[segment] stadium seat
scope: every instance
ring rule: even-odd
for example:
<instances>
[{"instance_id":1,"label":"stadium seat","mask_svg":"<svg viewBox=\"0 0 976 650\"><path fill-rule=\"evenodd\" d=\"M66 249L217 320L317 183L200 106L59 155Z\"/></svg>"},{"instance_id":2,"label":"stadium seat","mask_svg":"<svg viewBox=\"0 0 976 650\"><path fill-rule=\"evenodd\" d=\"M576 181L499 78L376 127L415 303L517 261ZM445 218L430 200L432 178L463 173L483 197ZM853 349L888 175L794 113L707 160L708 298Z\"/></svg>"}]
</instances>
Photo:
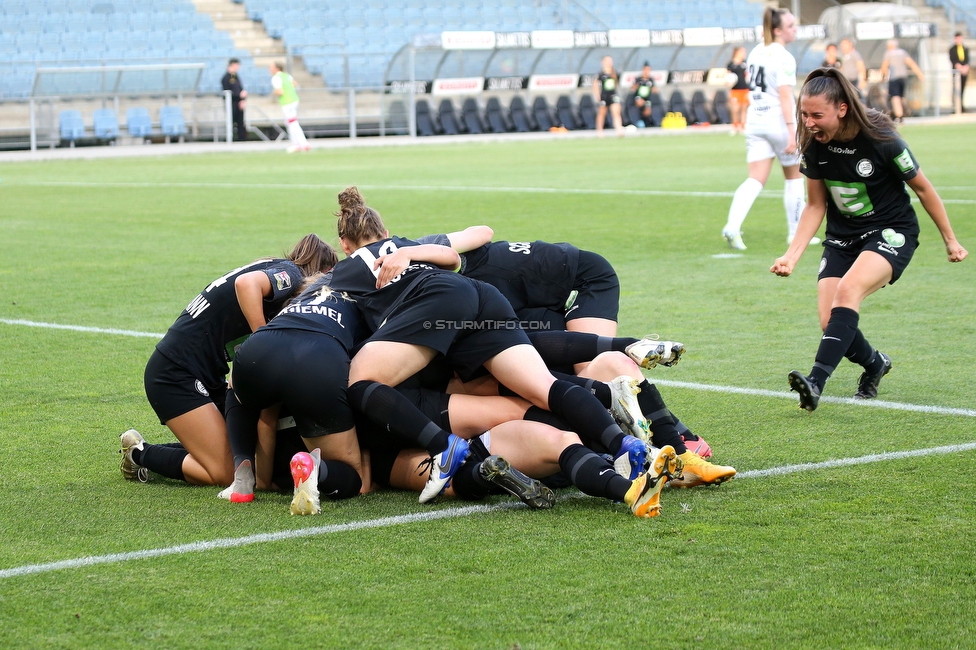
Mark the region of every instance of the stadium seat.
<instances>
[{"instance_id":1,"label":"stadium seat","mask_svg":"<svg viewBox=\"0 0 976 650\"><path fill-rule=\"evenodd\" d=\"M71 147L74 147L75 141L84 137L85 126L80 111L71 109L73 110L64 110L59 113L59 122L60 136L62 140L69 141Z\"/></svg>"},{"instance_id":2,"label":"stadium seat","mask_svg":"<svg viewBox=\"0 0 976 650\"><path fill-rule=\"evenodd\" d=\"M653 126L661 126L663 120L667 112L659 93L653 93L650 95L651 109L651 121Z\"/></svg>"},{"instance_id":3,"label":"stadium seat","mask_svg":"<svg viewBox=\"0 0 976 650\"><path fill-rule=\"evenodd\" d=\"M690 121L696 124L711 124L713 120L711 113L708 108L706 98L704 94L701 90L697 90L692 94L691 105L691 117Z\"/></svg>"},{"instance_id":4,"label":"stadium seat","mask_svg":"<svg viewBox=\"0 0 976 650\"><path fill-rule=\"evenodd\" d=\"M131 136L142 138L152 134L152 121L149 117L149 109L141 107L131 108L125 112L125 127Z\"/></svg>"},{"instance_id":5,"label":"stadium seat","mask_svg":"<svg viewBox=\"0 0 976 650\"><path fill-rule=\"evenodd\" d=\"M452 101L449 99L443 99L438 108L438 116L441 126L442 133L446 135L457 135L462 132L462 128L455 111Z\"/></svg>"},{"instance_id":6,"label":"stadium seat","mask_svg":"<svg viewBox=\"0 0 976 650\"><path fill-rule=\"evenodd\" d=\"M731 123L731 119L728 107L728 98L726 92L723 90L718 90L713 98L713 111L716 117L716 123L723 124L727 124Z\"/></svg>"},{"instance_id":7,"label":"stadium seat","mask_svg":"<svg viewBox=\"0 0 976 650\"><path fill-rule=\"evenodd\" d=\"M557 99L556 108L556 122L561 125L570 130L578 130L581 126L578 119L574 113L571 101L568 96L563 95Z\"/></svg>"},{"instance_id":8,"label":"stadium seat","mask_svg":"<svg viewBox=\"0 0 976 650\"><path fill-rule=\"evenodd\" d=\"M547 100L544 96L537 96L533 102L532 111L532 115L537 123L539 131L550 131L555 125Z\"/></svg>"},{"instance_id":9,"label":"stadium seat","mask_svg":"<svg viewBox=\"0 0 976 650\"><path fill-rule=\"evenodd\" d=\"M166 136L167 144L171 137L179 137L182 141L182 136L186 134L186 127L184 118L180 106L164 106L160 108L160 125L162 133Z\"/></svg>"},{"instance_id":10,"label":"stadium seat","mask_svg":"<svg viewBox=\"0 0 976 650\"><path fill-rule=\"evenodd\" d=\"M503 111L501 104L497 97L492 97L488 99L485 114L485 118L491 131L495 133L505 133L513 130L513 126Z\"/></svg>"},{"instance_id":11,"label":"stadium seat","mask_svg":"<svg viewBox=\"0 0 976 650\"><path fill-rule=\"evenodd\" d=\"M478 105L477 100L473 98L468 98L463 102L462 109L462 120L468 132L474 134L479 134L483 133L487 130L482 120Z\"/></svg>"},{"instance_id":12,"label":"stadium seat","mask_svg":"<svg viewBox=\"0 0 976 650\"><path fill-rule=\"evenodd\" d=\"M578 108L580 121L583 129L592 130L596 128L596 107L592 95L587 92L581 96Z\"/></svg>"},{"instance_id":13,"label":"stadium seat","mask_svg":"<svg viewBox=\"0 0 976 650\"><path fill-rule=\"evenodd\" d=\"M108 108L95 110L93 114L93 125L96 138L104 140L113 140L117 138L119 133L119 127L117 117L114 110Z\"/></svg>"},{"instance_id":14,"label":"stadium seat","mask_svg":"<svg viewBox=\"0 0 976 650\"><path fill-rule=\"evenodd\" d=\"M675 113L681 113L690 123L692 120L688 108L683 95L680 90L675 89L672 94L669 101L669 111Z\"/></svg>"},{"instance_id":15,"label":"stadium seat","mask_svg":"<svg viewBox=\"0 0 976 650\"><path fill-rule=\"evenodd\" d=\"M416 102L416 130L418 136L432 136L437 134L439 130L436 120L430 109L430 106L426 100L421 99Z\"/></svg>"},{"instance_id":16,"label":"stadium seat","mask_svg":"<svg viewBox=\"0 0 976 650\"><path fill-rule=\"evenodd\" d=\"M526 132L538 130L537 126L527 110L521 97L515 96L512 100L509 110L509 115L515 131L520 132Z\"/></svg>"}]
</instances>

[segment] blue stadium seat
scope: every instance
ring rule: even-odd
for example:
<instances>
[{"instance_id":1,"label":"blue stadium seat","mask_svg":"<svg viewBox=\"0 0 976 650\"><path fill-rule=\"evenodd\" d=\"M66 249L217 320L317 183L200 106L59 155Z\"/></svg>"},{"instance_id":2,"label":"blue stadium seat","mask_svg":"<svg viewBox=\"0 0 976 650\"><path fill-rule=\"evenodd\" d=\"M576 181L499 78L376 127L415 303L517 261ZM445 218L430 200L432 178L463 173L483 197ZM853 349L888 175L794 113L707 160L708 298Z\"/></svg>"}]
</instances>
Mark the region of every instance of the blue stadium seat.
<instances>
[{"instance_id":1,"label":"blue stadium seat","mask_svg":"<svg viewBox=\"0 0 976 650\"><path fill-rule=\"evenodd\" d=\"M127 110L126 115L126 127L129 134L135 137L145 137L152 134L152 124L148 109L141 107L135 107Z\"/></svg>"},{"instance_id":2,"label":"blue stadium seat","mask_svg":"<svg viewBox=\"0 0 976 650\"><path fill-rule=\"evenodd\" d=\"M69 141L73 147L75 141L84 137L85 126L80 111L72 109L70 110L64 110L59 113L59 127L61 139Z\"/></svg>"},{"instance_id":3,"label":"blue stadium seat","mask_svg":"<svg viewBox=\"0 0 976 650\"><path fill-rule=\"evenodd\" d=\"M168 137L173 136L181 136L186 134L186 125L180 106L164 106L160 108L160 120L161 132Z\"/></svg>"},{"instance_id":4,"label":"blue stadium seat","mask_svg":"<svg viewBox=\"0 0 976 650\"><path fill-rule=\"evenodd\" d=\"M118 137L119 129L118 121L114 110L110 109L99 109L94 111L93 116L93 125L96 139L112 140Z\"/></svg>"}]
</instances>

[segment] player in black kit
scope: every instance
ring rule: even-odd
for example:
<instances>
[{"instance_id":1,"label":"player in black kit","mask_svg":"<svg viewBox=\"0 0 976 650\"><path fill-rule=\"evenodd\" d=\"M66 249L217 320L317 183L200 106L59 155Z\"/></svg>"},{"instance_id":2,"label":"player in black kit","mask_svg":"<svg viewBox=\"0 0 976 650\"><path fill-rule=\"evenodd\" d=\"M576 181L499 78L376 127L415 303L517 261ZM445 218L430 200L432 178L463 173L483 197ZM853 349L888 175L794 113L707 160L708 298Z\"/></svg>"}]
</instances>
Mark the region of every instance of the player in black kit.
<instances>
[{"instance_id":1,"label":"player in black kit","mask_svg":"<svg viewBox=\"0 0 976 650\"><path fill-rule=\"evenodd\" d=\"M821 68L810 73L801 91L797 118L802 159L801 170L807 177L807 198L796 236L787 252L776 260L770 271L780 276L788 277L826 215L827 227L818 280L818 308L823 334L812 371L807 375L795 370L789 373L790 388L800 394L800 408L815 411L826 382L843 357L863 366L855 399L876 398L879 383L892 367L891 359L871 346L858 328L861 301L879 289L895 282L906 268L918 244L919 225L904 184L910 186L942 235L950 263L962 261L968 254L955 238L943 202L887 116L863 107L854 86L837 69Z\"/></svg>"},{"instance_id":2,"label":"player in black kit","mask_svg":"<svg viewBox=\"0 0 976 650\"><path fill-rule=\"evenodd\" d=\"M339 196L338 231L346 257L333 271L332 288L353 297L374 334L357 353L351 363L349 397L355 408L407 436L413 436L419 446L427 449L435 460L427 487L421 495L422 503L441 493L468 453L467 443L441 429L393 388L428 365L439 354L444 355L462 379L470 378L483 367L505 385L535 405L567 418L581 436L600 442L617 458L627 455L636 476L643 471L647 448L640 440L626 435L596 399L580 387L554 379L520 327L510 304L495 288L450 272L459 265L458 253L446 247L390 237L376 211L368 208L356 188L350 187ZM644 486L649 491L661 477L649 477Z\"/></svg>"},{"instance_id":3,"label":"player in black kit","mask_svg":"<svg viewBox=\"0 0 976 650\"><path fill-rule=\"evenodd\" d=\"M619 75L613 67L613 59L609 55L602 58L601 71L593 81L593 92L599 107L596 122L597 133L602 137L606 117L609 109L615 131L618 137L623 135L619 88Z\"/></svg>"},{"instance_id":4,"label":"player in black kit","mask_svg":"<svg viewBox=\"0 0 976 650\"><path fill-rule=\"evenodd\" d=\"M645 62L643 67L641 76L636 78L632 87L633 96L633 100L640 113L643 123L636 126L652 126L652 114L651 95L659 92L651 76L651 67L649 63Z\"/></svg>"},{"instance_id":5,"label":"player in black kit","mask_svg":"<svg viewBox=\"0 0 976 650\"><path fill-rule=\"evenodd\" d=\"M229 394L226 377L237 347L254 331L277 313L288 298L296 292L304 277L332 267L336 261L335 250L311 233L303 238L286 258L263 259L230 271L212 282L192 300L156 347L145 369L145 385L147 396L161 423L169 427L182 445L148 445L137 431L130 430L122 434L122 474L128 479L147 481L149 469L167 477L202 485L229 485L233 478L234 468L227 438L224 416L225 397Z\"/></svg>"}]
</instances>

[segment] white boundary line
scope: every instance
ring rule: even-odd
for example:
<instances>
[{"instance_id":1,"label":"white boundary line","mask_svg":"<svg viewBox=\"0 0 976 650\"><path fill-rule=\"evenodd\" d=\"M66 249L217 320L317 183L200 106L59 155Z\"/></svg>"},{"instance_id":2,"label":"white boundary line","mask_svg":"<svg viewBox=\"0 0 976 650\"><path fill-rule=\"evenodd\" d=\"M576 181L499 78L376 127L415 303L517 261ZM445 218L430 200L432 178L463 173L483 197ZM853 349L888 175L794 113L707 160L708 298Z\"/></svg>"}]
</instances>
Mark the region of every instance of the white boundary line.
<instances>
[{"instance_id":1,"label":"white boundary line","mask_svg":"<svg viewBox=\"0 0 976 650\"><path fill-rule=\"evenodd\" d=\"M134 331L121 329L101 328L50 323L38 322L28 320L10 319L6 319L0 318L0 323L11 325L20 325L41 328L66 330L93 333L98 333L138 337L151 338L162 338L165 334L159 333Z\"/></svg>"},{"instance_id":2,"label":"white boundary line","mask_svg":"<svg viewBox=\"0 0 976 650\"><path fill-rule=\"evenodd\" d=\"M114 564L128 561L246 546L255 544L334 534L350 531L448 519L525 507L521 502L506 502L494 505L479 505L460 507L331 525L258 534L234 538L225 538L184 544L160 548L71 559L48 563L24 565L0 570L0 580L13 577L106 564ZM776 467L763 470L752 470L739 473L735 480L785 475L799 472L838 468L901 459L946 454L976 450L976 442L900 452L888 452L858 457ZM568 498L577 498L583 495L573 495Z\"/></svg>"}]
</instances>

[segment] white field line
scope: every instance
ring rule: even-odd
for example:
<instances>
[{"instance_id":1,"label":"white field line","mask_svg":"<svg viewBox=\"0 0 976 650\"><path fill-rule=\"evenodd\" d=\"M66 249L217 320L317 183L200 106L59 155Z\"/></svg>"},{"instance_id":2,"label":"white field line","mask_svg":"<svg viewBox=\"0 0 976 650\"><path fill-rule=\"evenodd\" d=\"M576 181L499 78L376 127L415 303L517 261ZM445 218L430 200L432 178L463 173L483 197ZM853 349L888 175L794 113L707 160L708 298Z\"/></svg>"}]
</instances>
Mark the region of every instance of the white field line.
<instances>
[{"instance_id":1,"label":"white field line","mask_svg":"<svg viewBox=\"0 0 976 650\"><path fill-rule=\"evenodd\" d=\"M505 502L494 505L479 505L450 508L440 510L316 527L197 542L160 548L79 558L47 563L26 565L0 570L0 580L20 576L106 564L230 548L359 530L463 517L475 514L486 514L496 511L526 507L520 502ZM890 452L857 457L747 471L738 474L735 480L778 476L800 472L834 468L934 455L941 455L976 450L976 442L900 452ZM567 498L580 498L582 494L574 494Z\"/></svg>"},{"instance_id":2,"label":"white field line","mask_svg":"<svg viewBox=\"0 0 976 650\"><path fill-rule=\"evenodd\" d=\"M922 405L876 400L856 400L852 398L844 398L823 396L821 402L845 404L861 407L868 407L945 415L953 415L967 417L976 417L976 410L927 405ZM695 390L765 397L782 398L797 400L797 396L791 392L736 387L655 379L654 383L665 386ZM4 319L0 317L0 323L5 324L85 332L161 339L164 334L117 329L55 324L25 320Z\"/></svg>"},{"instance_id":3,"label":"white field line","mask_svg":"<svg viewBox=\"0 0 976 650\"><path fill-rule=\"evenodd\" d=\"M592 188L557 188L535 187L482 186L390 185L358 185L362 190L480 192L487 193L524 193L600 195L662 196L679 197L732 198L733 191L687 191ZM59 187L176 188L267 189L335 190L342 184L234 183L206 182L122 182L100 181L14 181L11 185ZM976 204L976 199L944 199L943 203L971 205ZM780 199L781 193L777 191L763 191L761 197L771 199Z\"/></svg>"}]
</instances>

